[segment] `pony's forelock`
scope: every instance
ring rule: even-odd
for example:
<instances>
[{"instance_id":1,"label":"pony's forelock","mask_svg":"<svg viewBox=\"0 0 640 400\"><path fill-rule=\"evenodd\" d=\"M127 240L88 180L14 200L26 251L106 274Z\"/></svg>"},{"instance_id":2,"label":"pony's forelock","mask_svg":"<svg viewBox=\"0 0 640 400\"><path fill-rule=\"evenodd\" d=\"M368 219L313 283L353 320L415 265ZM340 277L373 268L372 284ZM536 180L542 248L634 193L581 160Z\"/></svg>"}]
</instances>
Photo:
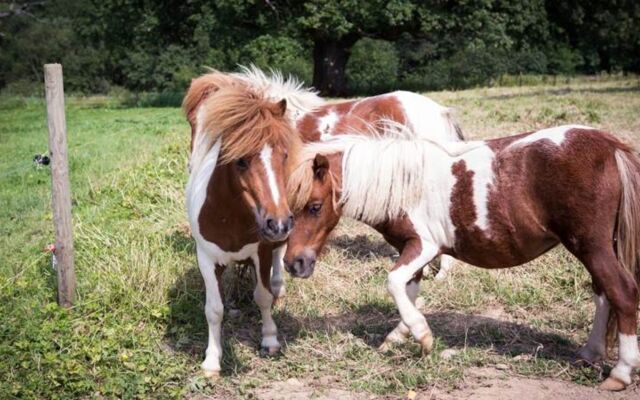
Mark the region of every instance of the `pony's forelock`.
<instances>
[{"instance_id":1,"label":"pony's forelock","mask_svg":"<svg viewBox=\"0 0 640 400\"><path fill-rule=\"evenodd\" d=\"M276 103L265 97L264 92L242 85L232 85L221 88L206 100L205 107L204 130L214 141L221 138L221 149L219 163L224 164L257 153L267 144L273 146L285 146L291 155L291 162L295 162L300 140L299 136L292 127L282 111L280 103Z\"/></svg>"}]
</instances>

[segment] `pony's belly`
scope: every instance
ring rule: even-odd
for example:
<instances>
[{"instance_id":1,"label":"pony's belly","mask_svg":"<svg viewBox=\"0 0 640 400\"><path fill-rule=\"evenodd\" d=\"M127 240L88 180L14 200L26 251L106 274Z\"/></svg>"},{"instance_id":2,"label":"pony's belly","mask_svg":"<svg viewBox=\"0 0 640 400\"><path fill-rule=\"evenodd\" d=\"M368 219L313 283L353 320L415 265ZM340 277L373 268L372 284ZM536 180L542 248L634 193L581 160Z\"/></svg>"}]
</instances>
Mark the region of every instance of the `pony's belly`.
<instances>
[{"instance_id":1,"label":"pony's belly","mask_svg":"<svg viewBox=\"0 0 640 400\"><path fill-rule=\"evenodd\" d=\"M532 260L538 257L557 245L559 243L557 239L550 237L531 237L523 238L514 236L504 237L488 237L481 233L477 233L473 235L467 235L463 238L456 236L455 244L453 249L443 249L443 252L469 264L479 267L491 269L507 268L523 264Z\"/></svg>"}]
</instances>

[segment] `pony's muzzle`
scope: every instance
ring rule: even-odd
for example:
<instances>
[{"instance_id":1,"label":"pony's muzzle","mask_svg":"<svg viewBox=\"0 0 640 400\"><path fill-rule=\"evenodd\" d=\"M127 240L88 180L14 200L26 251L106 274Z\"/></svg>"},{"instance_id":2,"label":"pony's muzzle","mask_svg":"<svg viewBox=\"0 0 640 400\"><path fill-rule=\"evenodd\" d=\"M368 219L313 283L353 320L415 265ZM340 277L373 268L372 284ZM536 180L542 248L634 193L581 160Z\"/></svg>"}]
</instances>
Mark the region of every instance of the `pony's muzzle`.
<instances>
[{"instance_id":1,"label":"pony's muzzle","mask_svg":"<svg viewBox=\"0 0 640 400\"><path fill-rule=\"evenodd\" d=\"M275 242L282 241L286 239L293 228L294 222L294 218L292 212L287 217L278 219L271 216L268 216L265 218L261 228L261 233L263 238L269 241Z\"/></svg>"},{"instance_id":2,"label":"pony's muzzle","mask_svg":"<svg viewBox=\"0 0 640 400\"><path fill-rule=\"evenodd\" d=\"M285 269L293 276L299 278L309 278L313 274L316 262L315 252L309 252L305 251L291 262L285 262Z\"/></svg>"}]
</instances>

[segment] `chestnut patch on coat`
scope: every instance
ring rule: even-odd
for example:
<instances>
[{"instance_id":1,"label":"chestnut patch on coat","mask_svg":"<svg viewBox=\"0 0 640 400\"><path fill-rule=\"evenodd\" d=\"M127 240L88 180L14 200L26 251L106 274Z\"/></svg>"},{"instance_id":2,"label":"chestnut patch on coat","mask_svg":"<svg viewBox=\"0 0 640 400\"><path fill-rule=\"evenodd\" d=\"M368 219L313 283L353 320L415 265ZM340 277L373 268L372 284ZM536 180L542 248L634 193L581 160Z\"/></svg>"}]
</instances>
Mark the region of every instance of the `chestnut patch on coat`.
<instances>
[{"instance_id":1,"label":"chestnut patch on coat","mask_svg":"<svg viewBox=\"0 0 640 400\"><path fill-rule=\"evenodd\" d=\"M347 134L351 133L368 134L370 124L374 124L382 119L389 119L404 125L407 122L403 107L399 100L394 96L385 94L357 100L350 100L335 104L326 104L307 114L297 122L297 128L305 142L319 141L322 134ZM325 132L319 131L321 119L331 114L335 113L337 118L332 130Z\"/></svg>"}]
</instances>

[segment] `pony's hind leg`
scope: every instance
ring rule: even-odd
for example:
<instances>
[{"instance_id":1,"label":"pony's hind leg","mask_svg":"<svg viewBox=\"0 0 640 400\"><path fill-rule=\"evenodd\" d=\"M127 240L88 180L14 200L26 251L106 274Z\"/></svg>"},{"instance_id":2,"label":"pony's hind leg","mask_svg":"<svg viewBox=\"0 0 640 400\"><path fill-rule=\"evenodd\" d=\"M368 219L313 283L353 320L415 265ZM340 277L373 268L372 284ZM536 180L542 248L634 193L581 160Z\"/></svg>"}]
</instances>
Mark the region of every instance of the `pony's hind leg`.
<instances>
[{"instance_id":1,"label":"pony's hind leg","mask_svg":"<svg viewBox=\"0 0 640 400\"><path fill-rule=\"evenodd\" d=\"M574 252L587 267L592 276L595 285L603 289L604 294L617 318L617 324L619 344L619 358L609 377L602 383L601 388L608 390L621 390L631 383L633 370L640 366L640 353L637 340L637 322L638 288L634 279L628 271L624 269L618 261L612 247L607 246L606 250L593 251L586 255ZM598 336L602 333L598 332Z\"/></svg>"},{"instance_id":2,"label":"pony's hind leg","mask_svg":"<svg viewBox=\"0 0 640 400\"><path fill-rule=\"evenodd\" d=\"M406 324L401 320L396 327L385 337L384 342L380 345L379 350L384 352L389 350L392 345L404 343L411 332ZM407 285L406 288L407 294L409 298L414 305L418 296L420 288L420 283L423 274L423 270L420 270Z\"/></svg>"},{"instance_id":3,"label":"pony's hind leg","mask_svg":"<svg viewBox=\"0 0 640 400\"><path fill-rule=\"evenodd\" d=\"M200 271L204 280L206 292L205 310L205 314L208 326L208 345L205 353L206 357L202 365L203 372L206 377L214 379L220 375L220 361L222 354L221 331L221 327L223 316L223 303L221 299L220 288L218 280L220 275L217 271L222 271L224 267L220 265L216 265L211 257L199 246L197 246L197 258Z\"/></svg>"},{"instance_id":4,"label":"pony's hind leg","mask_svg":"<svg viewBox=\"0 0 640 400\"><path fill-rule=\"evenodd\" d=\"M406 245L393 270L389 273L388 280L388 290L394 299L400 313L403 322L409 329L412 335L420 342L423 353L428 353L432 350L433 344L433 336L425 318L422 314L415 306L407 292L407 285L421 269L438 254L438 248L428 243L415 240Z\"/></svg>"},{"instance_id":5,"label":"pony's hind leg","mask_svg":"<svg viewBox=\"0 0 640 400\"><path fill-rule=\"evenodd\" d=\"M596 309L592 329L590 333L586 344L578 352L579 359L586 361L591 364L594 364L604 360L606 356L606 345L607 327L609 318L610 308L609 302L603 292L594 286L594 292L593 299Z\"/></svg>"},{"instance_id":6,"label":"pony's hind leg","mask_svg":"<svg viewBox=\"0 0 640 400\"><path fill-rule=\"evenodd\" d=\"M281 346L277 338L277 328L272 316L271 310L274 300L274 296L271 292L270 286L272 253L271 248L259 246L258 254L253 258L257 280L254 292L254 299L260 310L262 321L262 336L261 347L262 351L269 355L275 355L280 351Z\"/></svg>"}]
</instances>

